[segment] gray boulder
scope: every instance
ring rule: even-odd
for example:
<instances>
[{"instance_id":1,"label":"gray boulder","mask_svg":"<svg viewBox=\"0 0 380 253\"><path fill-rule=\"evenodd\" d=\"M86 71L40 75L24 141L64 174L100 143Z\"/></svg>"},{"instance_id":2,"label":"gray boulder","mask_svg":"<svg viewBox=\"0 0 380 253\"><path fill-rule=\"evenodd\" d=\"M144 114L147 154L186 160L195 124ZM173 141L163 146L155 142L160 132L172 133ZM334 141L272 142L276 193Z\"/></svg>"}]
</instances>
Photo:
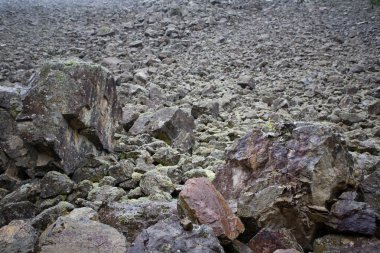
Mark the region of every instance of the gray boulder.
<instances>
[{"instance_id":1,"label":"gray boulder","mask_svg":"<svg viewBox=\"0 0 380 253\"><path fill-rule=\"evenodd\" d=\"M27 253L34 252L34 247L36 242L38 238L37 232L27 221L19 220L14 220L6 226L0 228L0 248L1 252L8 253Z\"/></svg>"},{"instance_id":2,"label":"gray boulder","mask_svg":"<svg viewBox=\"0 0 380 253\"><path fill-rule=\"evenodd\" d=\"M68 176L55 171L49 171L44 177L41 181L41 197L44 198L48 198L57 196L63 194L61 195L66 195L71 193L74 187L74 183Z\"/></svg>"}]
</instances>

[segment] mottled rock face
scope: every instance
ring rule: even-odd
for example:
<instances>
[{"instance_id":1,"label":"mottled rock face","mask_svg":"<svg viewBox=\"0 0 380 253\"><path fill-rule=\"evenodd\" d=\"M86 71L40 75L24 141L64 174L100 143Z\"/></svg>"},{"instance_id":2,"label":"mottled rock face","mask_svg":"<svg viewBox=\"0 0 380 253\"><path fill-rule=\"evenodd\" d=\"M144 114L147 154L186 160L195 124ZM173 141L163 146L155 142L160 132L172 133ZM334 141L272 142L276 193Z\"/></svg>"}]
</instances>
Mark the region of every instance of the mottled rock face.
<instances>
[{"instance_id":1,"label":"mottled rock face","mask_svg":"<svg viewBox=\"0 0 380 253\"><path fill-rule=\"evenodd\" d=\"M253 218L260 227L270 226L279 228L283 227L292 228L295 236L300 244L305 247L309 247L314 231L316 222L320 222L319 208L317 212L311 207L325 207L331 200L350 187L355 187L357 183L353 177L353 162L344 144L341 140L335 128L330 125L309 123L297 123L293 125L285 125L272 127L271 132L264 132L260 130L254 130L237 142L227 154L227 162L217 173L214 185L227 199L238 201L238 216L245 218Z\"/></svg>"},{"instance_id":2,"label":"mottled rock face","mask_svg":"<svg viewBox=\"0 0 380 253\"><path fill-rule=\"evenodd\" d=\"M52 171L47 173L41 181L41 197L44 198L54 197L61 194L66 195L72 192L74 186L74 182L70 180L68 176L55 171Z\"/></svg>"},{"instance_id":3,"label":"mottled rock face","mask_svg":"<svg viewBox=\"0 0 380 253\"><path fill-rule=\"evenodd\" d=\"M319 238L315 240L314 244L313 253L338 252L363 253L380 252L380 240L376 239L372 239L365 237L358 237L338 235L326 235L326 236Z\"/></svg>"},{"instance_id":4,"label":"mottled rock face","mask_svg":"<svg viewBox=\"0 0 380 253\"><path fill-rule=\"evenodd\" d=\"M0 248L2 252L13 253L25 253L34 252L34 245L38 238L36 230L27 222L22 220L15 220L6 226L0 228Z\"/></svg>"},{"instance_id":5,"label":"mottled rock face","mask_svg":"<svg viewBox=\"0 0 380 253\"><path fill-rule=\"evenodd\" d=\"M96 213L89 208L80 208L72 211L69 215L60 217L42 233L39 239L39 252L55 252L81 252L85 253L96 252L115 252L126 253L126 248L125 237L114 228L98 222Z\"/></svg>"},{"instance_id":6,"label":"mottled rock face","mask_svg":"<svg viewBox=\"0 0 380 253\"><path fill-rule=\"evenodd\" d=\"M289 230L285 229L273 230L267 229L263 229L256 235L250 240L248 244L254 253L271 253L278 249L296 249L303 252L302 248L297 242L295 238Z\"/></svg>"},{"instance_id":7,"label":"mottled rock face","mask_svg":"<svg viewBox=\"0 0 380 253\"><path fill-rule=\"evenodd\" d=\"M53 163L69 174L76 169L87 153L95 153L99 150L112 150L112 139L115 123L119 117L120 111L117 105L115 82L110 73L98 65L92 65L84 62L68 61L66 62L56 62L48 63L43 66L39 77L31 89L27 92L23 101L23 107L16 119L18 131L25 142L35 147L38 152L37 166L46 166Z\"/></svg>"},{"instance_id":8,"label":"mottled rock face","mask_svg":"<svg viewBox=\"0 0 380 253\"><path fill-rule=\"evenodd\" d=\"M232 211L223 197L210 182L207 178L194 178L187 181L179 196L178 204L179 212L183 216L185 216L195 223L209 225L213 229L215 234L223 241L226 242L234 240L240 233L244 232L244 226L238 217L234 215Z\"/></svg>"},{"instance_id":9,"label":"mottled rock face","mask_svg":"<svg viewBox=\"0 0 380 253\"><path fill-rule=\"evenodd\" d=\"M181 252L204 253L223 253L224 251L217 238L213 233L212 229L205 225L198 226L190 231L186 231L181 227L180 222L177 218L170 218L161 221L154 225L144 230L139 234L128 252L131 253L154 252Z\"/></svg>"},{"instance_id":10,"label":"mottled rock face","mask_svg":"<svg viewBox=\"0 0 380 253\"><path fill-rule=\"evenodd\" d=\"M193 130L195 126L193 117L184 111L178 108L174 107L160 109L154 113L148 113L140 115L133 125L129 132L135 135L145 133L150 133L156 138L164 141L175 148L185 151L189 151L193 144Z\"/></svg>"}]
</instances>

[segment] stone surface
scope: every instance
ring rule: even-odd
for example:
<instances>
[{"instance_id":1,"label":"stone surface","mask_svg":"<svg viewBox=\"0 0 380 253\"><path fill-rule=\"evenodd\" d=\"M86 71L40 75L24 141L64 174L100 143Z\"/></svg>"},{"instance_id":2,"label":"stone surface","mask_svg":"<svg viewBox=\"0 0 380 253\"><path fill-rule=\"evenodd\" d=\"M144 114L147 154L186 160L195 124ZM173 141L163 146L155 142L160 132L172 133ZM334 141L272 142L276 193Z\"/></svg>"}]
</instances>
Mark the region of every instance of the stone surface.
<instances>
[{"instance_id":1,"label":"stone surface","mask_svg":"<svg viewBox=\"0 0 380 253\"><path fill-rule=\"evenodd\" d=\"M349 200L340 200L335 203L331 208L331 216L332 216L326 224L340 232L344 232L357 233L367 235L374 235L376 230L376 212L366 203Z\"/></svg>"},{"instance_id":2,"label":"stone surface","mask_svg":"<svg viewBox=\"0 0 380 253\"><path fill-rule=\"evenodd\" d=\"M296 239L289 230L285 229L273 230L266 228L262 230L251 239L248 244L251 249L252 249L253 253L271 253L278 249L296 249L301 252L303 252L302 247L297 243Z\"/></svg>"},{"instance_id":3,"label":"stone surface","mask_svg":"<svg viewBox=\"0 0 380 253\"><path fill-rule=\"evenodd\" d=\"M113 134L115 123L119 116L120 112L117 102L115 83L111 74L100 66L78 61L73 60L60 62L49 62L44 65L35 83L25 96L22 109L17 118L17 127L20 135L24 141L36 148L39 152L36 164L42 166L53 162L68 174L73 172L79 165L87 153L97 153L97 149L111 151Z\"/></svg>"},{"instance_id":4,"label":"stone surface","mask_svg":"<svg viewBox=\"0 0 380 253\"><path fill-rule=\"evenodd\" d=\"M50 252L54 253L63 252L81 252L85 253L96 252L115 252L126 253L126 246L125 237L114 228L96 221L96 213L88 208L81 208L81 210L76 209L68 215L60 217L41 234L38 245L39 251L45 253Z\"/></svg>"},{"instance_id":5,"label":"stone surface","mask_svg":"<svg viewBox=\"0 0 380 253\"><path fill-rule=\"evenodd\" d=\"M166 143L184 151L189 151L193 144L193 130L195 126L193 117L182 110L174 107L160 109L154 113L141 114L132 127L129 132L134 135L145 133L150 133L156 138L165 141Z\"/></svg>"},{"instance_id":6,"label":"stone surface","mask_svg":"<svg viewBox=\"0 0 380 253\"><path fill-rule=\"evenodd\" d=\"M181 252L204 253L224 253L223 247L219 243L218 239L214 236L211 228L205 225L198 226L190 231L186 231L181 227L178 218L170 218L160 221L156 224L144 230L139 234L128 252L131 253L166 252Z\"/></svg>"},{"instance_id":7,"label":"stone surface","mask_svg":"<svg viewBox=\"0 0 380 253\"><path fill-rule=\"evenodd\" d=\"M171 180L167 175L166 172L162 171L152 170L142 175L140 182L140 186L143 193L148 196L150 195L164 193L168 193L168 194L172 193L175 189L175 187Z\"/></svg>"},{"instance_id":8,"label":"stone surface","mask_svg":"<svg viewBox=\"0 0 380 253\"><path fill-rule=\"evenodd\" d=\"M99 202L111 202L120 200L126 193L124 190L118 187L114 187L109 185L102 185L104 186L96 187L89 192L88 195L87 199L94 202L96 201Z\"/></svg>"},{"instance_id":9,"label":"stone surface","mask_svg":"<svg viewBox=\"0 0 380 253\"><path fill-rule=\"evenodd\" d=\"M314 244L313 253L338 252L363 253L367 253L378 252L380 251L380 240L376 239L372 239L365 237L359 237L339 235L326 235L326 236L319 238L315 240Z\"/></svg>"},{"instance_id":10,"label":"stone surface","mask_svg":"<svg viewBox=\"0 0 380 253\"><path fill-rule=\"evenodd\" d=\"M66 195L72 192L72 191L74 187L74 183L68 176L55 171L49 171L44 177L41 181L41 197L44 198L48 198L57 196L63 194L61 195Z\"/></svg>"},{"instance_id":11,"label":"stone surface","mask_svg":"<svg viewBox=\"0 0 380 253\"><path fill-rule=\"evenodd\" d=\"M378 170L377 170L364 179L361 186L362 186L364 197L365 202L369 204L376 212L378 217L380 214L380 171Z\"/></svg>"},{"instance_id":12,"label":"stone surface","mask_svg":"<svg viewBox=\"0 0 380 253\"><path fill-rule=\"evenodd\" d=\"M0 246L1 252L8 253L27 253L34 252L34 246L38 238L37 232L27 221L19 220L15 220L10 223L4 227L0 228Z\"/></svg>"},{"instance_id":13,"label":"stone surface","mask_svg":"<svg viewBox=\"0 0 380 253\"><path fill-rule=\"evenodd\" d=\"M150 227L159 221L176 214L176 202L172 201L171 202L161 201L150 201L147 199L139 199L137 200L130 200L125 203L110 203L103 207L99 211L99 218L101 222L109 225L117 229L118 231L123 233L127 239L127 243L132 243L136 237L141 231L142 229Z\"/></svg>"},{"instance_id":14,"label":"stone surface","mask_svg":"<svg viewBox=\"0 0 380 253\"><path fill-rule=\"evenodd\" d=\"M315 216L309 206L325 206L335 196L336 192L342 192L351 187L356 187L358 180L353 177L353 161L339 135L339 131L332 125L316 123L301 123L272 126L268 133L261 130L254 130L246 135L235 144L227 154L227 162L217 173L214 184L225 198L232 201L238 200L238 216L245 218L251 218L256 222L248 226L271 227L278 228L282 227L291 228L294 235L302 246L309 248L315 229L315 225L322 216Z\"/></svg>"},{"instance_id":15,"label":"stone surface","mask_svg":"<svg viewBox=\"0 0 380 253\"><path fill-rule=\"evenodd\" d=\"M196 223L209 225L213 230L216 236L217 236L223 241L233 241L240 233L244 232L244 226L238 217L234 215L232 211L223 197L215 188L207 178L195 178L187 181L179 196L178 203L179 213L184 216L188 217L192 221Z\"/></svg>"}]
</instances>

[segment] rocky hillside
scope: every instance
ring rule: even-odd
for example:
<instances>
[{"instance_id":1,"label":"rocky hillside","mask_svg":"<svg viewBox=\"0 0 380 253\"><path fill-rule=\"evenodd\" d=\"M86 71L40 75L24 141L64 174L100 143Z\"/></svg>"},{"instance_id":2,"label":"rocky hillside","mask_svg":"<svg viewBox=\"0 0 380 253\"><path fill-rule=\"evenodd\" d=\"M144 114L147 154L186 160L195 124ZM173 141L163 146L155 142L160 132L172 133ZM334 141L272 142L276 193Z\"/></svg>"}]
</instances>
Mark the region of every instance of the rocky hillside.
<instances>
[{"instance_id":1,"label":"rocky hillside","mask_svg":"<svg viewBox=\"0 0 380 253\"><path fill-rule=\"evenodd\" d=\"M106 1L72 0L0 0L0 253L27 252L121 252L125 253L172 252L217 253L380 252L380 6L371 6L370 1L225 0L110 0Z\"/></svg>"}]
</instances>

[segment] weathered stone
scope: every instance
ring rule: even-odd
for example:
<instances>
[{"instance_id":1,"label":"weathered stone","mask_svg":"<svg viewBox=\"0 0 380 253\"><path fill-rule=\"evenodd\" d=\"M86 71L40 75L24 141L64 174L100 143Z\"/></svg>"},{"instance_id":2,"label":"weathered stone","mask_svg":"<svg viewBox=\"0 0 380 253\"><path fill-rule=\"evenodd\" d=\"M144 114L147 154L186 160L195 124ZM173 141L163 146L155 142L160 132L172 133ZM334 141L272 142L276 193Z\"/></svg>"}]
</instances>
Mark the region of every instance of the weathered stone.
<instances>
[{"instance_id":1,"label":"weathered stone","mask_svg":"<svg viewBox=\"0 0 380 253\"><path fill-rule=\"evenodd\" d=\"M167 175L165 171L159 170L152 170L142 175L140 183L140 185L142 192L148 196L153 194L165 192L169 193L173 192L175 188L169 177Z\"/></svg>"},{"instance_id":2,"label":"weathered stone","mask_svg":"<svg viewBox=\"0 0 380 253\"><path fill-rule=\"evenodd\" d=\"M76 182L80 182L84 180L88 180L93 182L97 182L101 180L103 177L107 176L109 167L111 166L111 163L105 160L100 157L95 157L89 156L91 157L86 157L86 160L82 163L84 164L77 169L76 169L72 177L72 179Z\"/></svg>"},{"instance_id":3,"label":"weathered stone","mask_svg":"<svg viewBox=\"0 0 380 253\"><path fill-rule=\"evenodd\" d=\"M353 161L335 126L327 124L311 123L299 123L284 125L274 125L268 133L258 130L253 130L237 142L227 153L227 163L219 170L213 183L225 198L230 201L238 201L238 216L249 220L248 226L253 226L279 228L283 227L291 229L293 234L304 248L311 248L311 243L317 223L327 221L328 211L320 215L319 211L314 215L315 208L310 210L309 206L316 206L323 207L347 189L357 186L358 182L353 175Z\"/></svg>"},{"instance_id":4,"label":"weathered stone","mask_svg":"<svg viewBox=\"0 0 380 253\"><path fill-rule=\"evenodd\" d=\"M210 226L214 231L215 235L219 237L224 243L235 239L240 233L244 232L244 226L238 217L234 215L232 211L227 204L223 197L215 188L207 178L195 178L187 181L179 196L178 203L179 212L182 216L186 216L193 222L199 224L205 224Z\"/></svg>"},{"instance_id":5,"label":"weathered stone","mask_svg":"<svg viewBox=\"0 0 380 253\"><path fill-rule=\"evenodd\" d=\"M105 176L107 177L102 178L99 183L98 185L99 187L107 185L110 186L115 186L116 179L115 178L110 176Z\"/></svg>"},{"instance_id":6,"label":"weathered stone","mask_svg":"<svg viewBox=\"0 0 380 253\"><path fill-rule=\"evenodd\" d=\"M6 226L0 228L0 246L1 252L8 253L27 253L34 252L34 246L38 238L37 232L27 221L19 220L15 220L11 222Z\"/></svg>"},{"instance_id":7,"label":"weathered stone","mask_svg":"<svg viewBox=\"0 0 380 253\"><path fill-rule=\"evenodd\" d=\"M109 167L108 172L108 174L116 179L115 183L117 185L130 179L131 179L134 167L134 164L128 160L121 160L118 164L113 166Z\"/></svg>"},{"instance_id":8,"label":"weathered stone","mask_svg":"<svg viewBox=\"0 0 380 253\"><path fill-rule=\"evenodd\" d=\"M57 196L63 194L61 195L66 195L72 192L72 191L74 187L74 183L68 176L55 171L52 171L47 173L41 181L41 197L44 198L48 198Z\"/></svg>"},{"instance_id":9,"label":"weathered stone","mask_svg":"<svg viewBox=\"0 0 380 253\"><path fill-rule=\"evenodd\" d=\"M301 253L301 252L295 249L279 249L273 252L274 253Z\"/></svg>"},{"instance_id":10,"label":"weathered stone","mask_svg":"<svg viewBox=\"0 0 380 253\"><path fill-rule=\"evenodd\" d=\"M111 202L120 200L126 193L123 189L116 187L115 187L108 185L102 185L104 186L96 187L89 192L87 199L94 202L96 201L103 202Z\"/></svg>"},{"instance_id":11,"label":"weathered stone","mask_svg":"<svg viewBox=\"0 0 380 253\"><path fill-rule=\"evenodd\" d=\"M376 212L378 217L380 217L380 170L377 170L364 179L361 185L363 192L365 202L369 204L372 208L374 208Z\"/></svg>"},{"instance_id":12,"label":"weathered stone","mask_svg":"<svg viewBox=\"0 0 380 253\"><path fill-rule=\"evenodd\" d=\"M69 215L60 217L42 233L39 239L39 252L43 253L72 252L81 252L85 253L100 252L115 252L126 253L126 248L125 237L114 228L96 221L96 214L94 211L82 212L91 209L87 208L82 208L73 210Z\"/></svg>"},{"instance_id":13,"label":"weathered stone","mask_svg":"<svg viewBox=\"0 0 380 253\"><path fill-rule=\"evenodd\" d=\"M209 115L215 118L217 118L219 115L219 104L218 102L208 101L204 101L202 102L198 102L194 103L191 109L191 115L196 119L205 114L205 115Z\"/></svg>"},{"instance_id":14,"label":"weathered stone","mask_svg":"<svg viewBox=\"0 0 380 253\"><path fill-rule=\"evenodd\" d=\"M74 209L74 205L64 201L61 201L56 205L45 210L40 213L35 217L31 220L31 225L40 232L41 232L47 228L47 226L51 224L56 221L56 219L60 216L62 216L68 213Z\"/></svg>"},{"instance_id":15,"label":"weathered stone","mask_svg":"<svg viewBox=\"0 0 380 253\"><path fill-rule=\"evenodd\" d=\"M155 162L164 166L170 166L178 164L179 160L180 160L181 156L179 152L169 147L162 147L164 148L159 148L152 157Z\"/></svg>"},{"instance_id":16,"label":"weathered stone","mask_svg":"<svg viewBox=\"0 0 380 253\"><path fill-rule=\"evenodd\" d=\"M337 235L326 235L326 236L319 238L314 241L313 253L339 252L362 253L380 252L380 240L376 239L372 239L365 237L360 237Z\"/></svg>"},{"instance_id":17,"label":"weathered stone","mask_svg":"<svg viewBox=\"0 0 380 253\"><path fill-rule=\"evenodd\" d=\"M211 181L213 181L215 178L215 174L213 171L206 169L200 168L196 168L198 169L192 169L184 173L184 181L185 181L192 178L206 177L207 178Z\"/></svg>"},{"instance_id":18,"label":"weathered stone","mask_svg":"<svg viewBox=\"0 0 380 253\"><path fill-rule=\"evenodd\" d=\"M301 252L303 252L302 247L298 244L296 239L289 230L285 229L273 230L266 228L262 230L251 239L248 244L251 249L252 249L253 253L271 253L278 249L296 249Z\"/></svg>"},{"instance_id":19,"label":"weathered stone","mask_svg":"<svg viewBox=\"0 0 380 253\"><path fill-rule=\"evenodd\" d=\"M245 88L254 89L255 87L255 83L253 77L250 76L245 74L241 74L243 75L240 75L237 81L237 83L240 87Z\"/></svg>"},{"instance_id":20,"label":"weathered stone","mask_svg":"<svg viewBox=\"0 0 380 253\"><path fill-rule=\"evenodd\" d=\"M378 99L378 101L368 106L368 112L369 114L378 115L380 114L380 102Z\"/></svg>"},{"instance_id":21,"label":"weathered stone","mask_svg":"<svg viewBox=\"0 0 380 253\"><path fill-rule=\"evenodd\" d=\"M109 225L115 228L126 236L128 243L132 243L138 234L142 229L150 227L159 221L176 214L176 202L173 201L169 202L164 202L160 201L155 202L144 199L140 199L138 200L130 200L125 203L110 203L103 207L99 211L99 217L101 222Z\"/></svg>"},{"instance_id":22,"label":"weathered stone","mask_svg":"<svg viewBox=\"0 0 380 253\"><path fill-rule=\"evenodd\" d=\"M188 151L192 148L193 142L193 130L195 126L193 117L182 110L178 108L174 107L170 107L161 109L154 113L148 113L140 115L132 127L129 132L134 135L145 133L150 133L156 138L165 141L166 143L184 151Z\"/></svg>"},{"instance_id":23,"label":"weathered stone","mask_svg":"<svg viewBox=\"0 0 380 253\"><path fill-rule=\"evenodd\" d=\"M340 232L345 232L358 233L368 235L374 235L376 230L376 212L366 203L349 200L340 200L333 205L331 209L331 214L332 216L326 224L331 227Z\"/></svg>"},{"instance_id":24,"label":"weathered stone","mask_svg":"<svg viewBox=\"0 0 380 253\"><path fill-rule=\"evenodd\" d=\"M12 220L33 218L36 214L37 210L37 208L34 204L29 201L22 201L20 202L10 203L0 207L0 226L7 224Z\"/></svg>"},{"instance_id":25,"label":"weathered stone","mask_svg":"<svg viewBox=\"0 0 380 253\"><path fill-rule=\"evenodd\" d=\"M135 111L137 110L135 108L129 107L125 108L125 106L122 110L122 115L121 120L120 122L123 127L125 131L129 131L129 130L133 125L139 116L139 113Z\"/></svg>"},{"instance_id":26,"label":"weathered stone","mask_svg":"<svg viewBox=\"0 0 380 253\"><path fill-rule=\"evenodd\" d=\"M224 253L223 247L219 243L218 239L214 236L211 228L205 225L198 226L190 231L183 230L178 219L173 217L163 220L152 226L142 231L137 237L129 251L129 253L158 252L181 252L204 253Z\"/></svg>"},{"instance_id":27,"label":"weathered stone","mask_svg":"<svg viewBox=\"0 0 380 253\"><path fill-rule=\"evenodd\" d=\"M110 73L98 65L92 65L88 63L75 61L68 61L64 62L51 62L44 65L34 85L25 96L22 110L17 117L17 127L20 135L24 141L39 150L37 162L42 166L53 162L68 174L72 173L84 159L87 153L97 154L97 150L112 150L112 140L115 123L119 117L120 111L117 103L115 83Z\"/></svg>"}]
</instances>

